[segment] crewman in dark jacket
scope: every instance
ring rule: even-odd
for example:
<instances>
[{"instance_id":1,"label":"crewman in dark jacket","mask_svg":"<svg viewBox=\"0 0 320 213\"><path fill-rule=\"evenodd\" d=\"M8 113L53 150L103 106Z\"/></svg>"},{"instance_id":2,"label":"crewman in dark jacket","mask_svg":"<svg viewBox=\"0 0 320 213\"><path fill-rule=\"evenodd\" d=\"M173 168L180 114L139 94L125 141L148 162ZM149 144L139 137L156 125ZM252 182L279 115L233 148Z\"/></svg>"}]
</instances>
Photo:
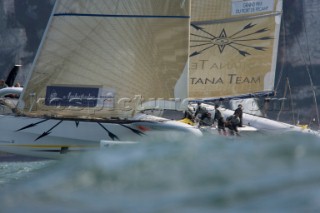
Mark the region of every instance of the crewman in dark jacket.
<instances>
[{"instance_id":1,"label":"crewman in dark jacket","mask_svg":"<svg viewBox=\"0 0 320 213\"><path fill-rule=\"evenodd\" d=\"M217 128L219 133L221 134L221 129L225 135L226 132L225 127L225 123L224 118L222 114L218 108L219 108L219 105L216 104L215 107L215 109L214 122L217 121Z\"/></svg>"},{"instance_id":2,"label":"crewman in dark jacket","mask_svg":"<svg viewBox=\"0 0 320 213\"><path fill-rule=\"evenodd\" d=\"M238 114L238 116L240 120L239 125L237 126L242 127L243 123L242 121L243 113L243 106L240 104L239 104L237 109L235 110L234 115L237 114Z\"/></svg>"},{"instance_id":3,"label":"crewman in dark jacket","mask_svg":"<svg viewBox=\"0 0 320 213\"><path fill-rule=\"evenodd\" d=\"M225 126L231 130L230 132L232 136L234 133L239 136L239 132L237 127L239 126L240 120L239 115L240 114L236 113L235 114L228 117L227 118L225 124Z\"/></svg>"}]
</instances>

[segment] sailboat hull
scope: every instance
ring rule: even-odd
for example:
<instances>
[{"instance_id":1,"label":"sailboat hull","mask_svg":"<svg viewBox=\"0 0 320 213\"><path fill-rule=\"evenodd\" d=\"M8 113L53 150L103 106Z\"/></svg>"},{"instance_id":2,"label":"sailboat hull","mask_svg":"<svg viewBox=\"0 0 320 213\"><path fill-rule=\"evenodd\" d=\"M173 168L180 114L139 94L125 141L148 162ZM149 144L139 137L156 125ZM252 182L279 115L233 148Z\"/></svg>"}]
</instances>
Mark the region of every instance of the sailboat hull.
<instances>
[{"instance_id":1,"label":"sailboat hull","mask_svg":"<svg viewBox=\"0 0 320 213\"><path fill-rule=\"evenodd\" d=\"M72 153L90 150L99 149L102 141L110 141L113 145L113 141L117 144L132 142L138 142L149 141L157 137L165 138L169 140L175 137L184 137L188 135L196 136L201 134L200 130L179 122L167 120L159 122L145 121L131 121L119 123L109 122L84 121L47 119L34 118L6 115L0 115L0 136L0 150L11 153L46 158L58 158L67 153Z\"/></svg>"},{"instance_id":2,"label":"sailboat hull","mask_svg":"<svg viewBox=\"0 0 320 213\"><path fill-rule=\"evenodd\" d=\"M320 132L316 131L306 128L278 121L277 121L263 117L261 117L244 113L243 114L243 123L244 125L253 127L257 129L259 133L271 135L282 134L288 132L292 132L305 133L313 135L320 137ZM235 112L227 109L223 111L223 112L225 116L229 116L233 114Z\"/></svg>"},{"instance_id":3,"label":"sailboat hull","mask_svg":"<svg viewBox=\"0 0 320 213\"><path fill-rule=\"evenodd\" d=\"M249 135L251 136L257 134L275 135L290 132L305 133L303 134L313 135L320 138L320 132L312 130L311 129L298 126L282 122L269 119L264 117L260 117L255 115L251 115L243 112L243 123L244 127L238 127L240 135ZM221 108L220 110L225 118L229 116L234 114L234 110L224 109L226 108ZM214 106L207 104L202 104L202 106L206 108L207 111L211 113L211 115L215 115L215 110ZM218 135L218 130L214 129L209 130ZM195 107L195 105L191 105L191 109Z\"/></svg>"}]
</instances>

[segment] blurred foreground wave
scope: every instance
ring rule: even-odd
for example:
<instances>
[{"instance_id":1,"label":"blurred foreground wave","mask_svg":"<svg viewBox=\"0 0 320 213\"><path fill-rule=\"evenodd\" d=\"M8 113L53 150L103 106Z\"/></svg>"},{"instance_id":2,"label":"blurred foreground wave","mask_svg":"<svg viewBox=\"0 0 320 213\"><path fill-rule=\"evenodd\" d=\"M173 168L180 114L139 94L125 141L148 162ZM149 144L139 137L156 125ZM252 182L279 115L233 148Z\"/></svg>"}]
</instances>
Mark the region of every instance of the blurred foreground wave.
<instances>
[{"instance_id":1,"label":"blurred foreground wave","mask_svg":"<svg viewBox=\"0 0 320 213\"><path fill-rule=\"evenodd\" d=\"M318 165L320 160L320 151L319 138L293 133L280 135L230 138L208 135L202 138L193 138L181 140L164 141L158 138L144 143L124 145L116 145L94 152L82 153L56 161L48 161L30 162L21 167L29 167L30 173L8 183L0 189L0 204L2 212L19 212L23 210L27 212L145 212L298 212L312 212L320 210L320 170ZM7 168L12 167L13 162L8 162ZM2 172L7 169L1 168Z\"/></svg>"}]
</instances>

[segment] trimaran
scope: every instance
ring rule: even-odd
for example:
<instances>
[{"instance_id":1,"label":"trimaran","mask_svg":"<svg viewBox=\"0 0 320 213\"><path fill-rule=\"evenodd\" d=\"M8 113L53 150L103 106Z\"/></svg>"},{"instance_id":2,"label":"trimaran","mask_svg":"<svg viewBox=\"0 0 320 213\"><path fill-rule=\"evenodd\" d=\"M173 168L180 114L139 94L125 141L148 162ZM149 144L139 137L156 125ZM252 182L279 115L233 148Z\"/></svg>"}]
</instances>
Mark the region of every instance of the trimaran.
<instances>
[{"instance_id":1,"label":"trimaran","mask_svg":"<svg viewBox=\"0 0 320 213\"><path fill-rule=\"evenodd\" d=\"M244 123L260 132L279 133L286 131L304 132L319 135L315 131L261 117L257 108L251 108L253 103L250 98L265 95L272 95L274 87L275 70L282 9L282 0L201 0L127 0L123 1L97 0L57 0L28 78L13 115L1 115L0 120L0 150L19 154L43 157L58 157L65 153L99 147L102 141L107 143L124 143L147 140L152 137L202 135L198 128L179 122L145 114L146 109L153 111L161 111L165 109L184 110L190 101L213 102L224 100L232 100L233 105L241 103L245 106ZM224 116L232 115L234 110L222 109ZM207 104L207 109L214 115L214 106Z\"/></svg>"}]
</instances>

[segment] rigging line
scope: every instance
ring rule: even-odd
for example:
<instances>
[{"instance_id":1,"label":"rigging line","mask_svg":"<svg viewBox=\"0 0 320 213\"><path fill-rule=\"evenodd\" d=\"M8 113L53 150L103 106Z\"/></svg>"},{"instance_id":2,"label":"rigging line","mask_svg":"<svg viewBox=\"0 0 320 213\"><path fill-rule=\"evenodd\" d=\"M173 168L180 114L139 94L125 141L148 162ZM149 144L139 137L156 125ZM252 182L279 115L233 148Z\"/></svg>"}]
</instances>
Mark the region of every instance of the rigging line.
<instances>
[{"instance_id":1,"label":"rigging line","mask_svg":"<svg viewBox=\"0 0 320 213\"><path fill-rule=\"evenodd\" d=\"M315 89L311 75L309 68L309 67L305 58L302 53L302 51L300 51L301 58L303 59L309 79L311 88L312 90L314 102L315 103L317 122L320 129L320 122L318 106L316 96ZM297 42L300 49L301 50L302 50L301 45L298 38L295 35L295 38Z\"/></svg>"},{"instance_id":2,"label":"rigging line","mask_svg":"<svg viewBox=\"0 0 320 213\"><path fill-rule=\"evenodd\" d=\"M311 67L312 70L311 56L310 56L309 41L308 36L306 28L306 23L305 25L304 17L302 20L304 31L306 37L307 49L307 53L309 62L309 66Z\"/></svg>"},{"instance_id":3,"label":"rigging line","mask_svg":"<svg viewBox=\"0 0 320 213\"><path fill-rule=\"evenodd\" d=\"M293 124L296 124L295 114L294 116L295 111L293 107L294 107L293 103L292 94L291 88L289 80L289 78L287 78L288 90L289 88L290 103L292 108L292 112Z\"/></svg>"},{"instance_id":4,"label":"rigging line","mask_svg":"<svg viewBox=\"0 0 320 213\"><path fill-rule=\"evenodd\" d=\"M309 70L308 69L308 74L309 78L313 93L314 100L316 107L316 112L317 120L319 128L320 130L320 120L318 106L316 95L315 89L312 78L311 79L311 74ZM307 52L309 63L309 65L312 72L312 65L310 53L309 43L308 34L306 28L306 26L304 18L302 20L304 29L305 37L306 35L307 48ZM307 67L307 64L306 65Z\"/></svg>"},{"instance_id":5,"label":"rigging line","mask_svg":"<svg viewBox=\"0 0 320 213\"><path fill-rule=\"evenodd\" d=\"M284 105L284 101L286 97L288 85L287 86L288 81L287 80L284 92L282 101L280 109L277 116L277 121L279 121L280 117L280 115L282 112Z\"/></svg>"},{"instance_id":6,"label":"rigging line","mask_svg":"<svg viewBox=\"0 0 320 213\"><path fill-rule=\"evenodd\" d=\"M287 54L287 50L286 33L285 21L284 17L282 21L281 25L282 23L283 33L283 39L284 49L284 53L282 54L281 65L279 76L279 78L277 84L275 88L275 92L277 92L283 75L284 70L284 66L286 59Z\"/></svg>"}]
</instances>

